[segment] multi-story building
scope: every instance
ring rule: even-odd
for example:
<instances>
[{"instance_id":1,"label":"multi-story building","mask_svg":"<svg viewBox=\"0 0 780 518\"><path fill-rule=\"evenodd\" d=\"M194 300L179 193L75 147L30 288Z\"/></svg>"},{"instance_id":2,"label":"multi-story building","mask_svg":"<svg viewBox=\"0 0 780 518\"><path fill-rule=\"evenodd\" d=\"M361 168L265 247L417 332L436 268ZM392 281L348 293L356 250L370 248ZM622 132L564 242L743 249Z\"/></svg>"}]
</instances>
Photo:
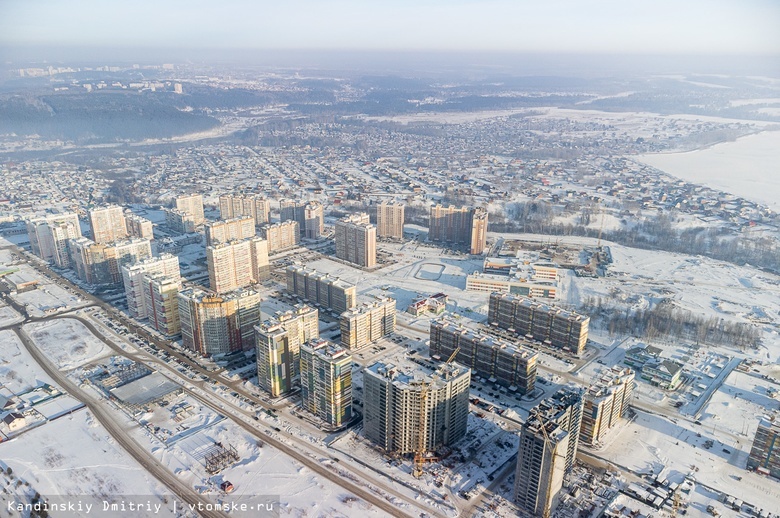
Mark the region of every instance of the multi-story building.
<instances>
[{"instance_id":1,"label":"multi-story building","mask_svg":"<svg viewBox=\"0 0 780 518\"><path fill-rule=\"evenodd\" d=\"M764 474L768 474L775 478L780 478L780 421L774 416L768 418L764 417L760 419L749 456L747 462L747 468L756 470Z\"/></svg>"},{"instance_id":2,"label":"multi-story building","mask_svg":"<svg viewBox=\"0 0 780 518\"><path fill-rule=\"evenodd\" d=\"M476 272L471 274L467 275L466 284L466 291L476 291L490 293L496 292L500 293L513 294L534 298L555 299L557 296L557 282L548 280L530 280L525 278L515 277L511 277Z\"/></svg>"},{"instance_id":3,"label":"multi-story building","mask_svg":"<svg viewBox=\"0 0 780 518\"><path fill-rule=\"evenodd\" d=\"M218 293L227 292L269 279L270 273L267 241L258 237L237 241L231 241L207 247L206 252L210 286L212 290Z\"/></svg>"},{"instance_id":4,"label":"multi-story building","mask_svg":"<svg viewBox=\"0 0 780 518\"><path fill-rule=\"evenodd\" d=\"M147 303L148 283L143 279L145 275L161 274L165 277L170 279L177 284L181 283L179 261L177 256L165 253L157 257L149 257L140 261L122 266L122 279L126 296L128 311L133 318L142 319L149 317L147 310Z\"/></svg>"},{"instance_id":5,"label":"multi-story building","mask_svg":"<svg viewBox=\"0 0 780 518\"><path fill-rule=\"evenodd\" d=\"M227 194L219 196L220 215L221 219L230 219L245 216L252 217L255 226L259 226L270 222L270 204L269 200L257 195L235 195Z\"/></svg>"},{"instance_id":6,"label":"multi-story building","mask_svg":"<svg viewBox=\"0 0 780 518\"><path fill-rule=\"evenodd\" d=\"M628 368L613 367L613 368L601 374L600 378L587 389L583 396L584 404L580 434L580 440L583 444L594 445L602 442L608 431L614 427L627 413L633 392L635 375L634 371Z\"/></svg>"},{"instance_id":7,"label":"multi-story building","mask_svg":"<svg viewBox=\"0 0 780 518\"><path fill-rule=\"evenodd\" d=\"M549 516L556 506L558 502L565 475L570 471L575 461L582 413L582 393L563 389L534 407L521 429L515 479L515 503L525 511L536 516Z\"/></svg>"},{"instance_id":8,"label":"multi-story building","mask_svg":"<svg viewBox=\"0 0 780 518\"><path fill-rule=\"evenodd\" d=\"M324 218L323 205L319 202L313 201L306 204L304 210L305 231L304 232L306 238L311 239L317 239L324 233Z\"/></svg>"},{"instance_id":9,"label":"multi-story building","mask_svg":"<svg viewBox=\"0 0 780 518\"><path fill-rule=\"evenodd\" d=\"M641 378L649 382L653 385L665 389L674 389L679 384L684 365L672 359L660 358L656 360L650 360L643 365L641 369Z\"/></svg>"},{"instance_id":10,"label":"multi-story building","mask_svg":"<svg viewBox=\"0 0 780 518\"><path fill-rule=\"evenodd\" d=\"M352 418L352 357L347 350L323 339L318 338L306 342L301 346L300 355L300 369L302 404L302 408L332 426L341 426L347 424Z\"/></svg>"},{"instance_id":11,"label":"multi-story building","mask_svg":"<svg viewBox=\"0 0 780 518\"><path fill-rule=\"evenodd\" d=\"M151 244L149 240L143 239L133 239L115 242L108 244L98 244L84 237L76 239L69 240L69 249L77 275L81 280L93 284L117 284L122 283L122 265L133 264L151 256Z\"/></svg>"},{"instance_id":12,"label":"multi-story building","mask_svg":"<svg viewBox=\"0 0 780 518\"><path fill-rule=\"evenodd\" d=\"M231 241L247 239L256 235L255 228L254 219L248 216L244 216L235 218L205 223L204 227L206 239L206 245L211 246Z\"/></svg>"},{"instance_id":13,"label":"multi-story building","mask_svg":"<svg viewBox=\"0 0 780 518\"><path fill-rule=\"evenodd\" d=\"M387 453L407 454L418 452L432 452L441 447L454 444L466 434L469 408L469 386L471 378L471 370L456 363L443 364L435 372L422 374L419 367L398 367L392 364L376 363L365 369L363 377L364 413L363 423L365 436Z\"/></svg>"},{"instance_id":14,"label":"multi-story building","mask_svg":"<svg viewBox=\"0 0 780 518\"><path fill-rule=\"evenodd\" d=\"M178 306L178 293L181 287L181 281L160 273L153 273L143 275L143 282L146 288L146 295L144 299L146 307L145 311L150 324L158 331L167 336L173 336L179 334L181 330Z\"/></svg>"},{"instance_id":15,"label":"multi-story building","mask_svg":"<svg viewBox=\"0 0 780 518\"><path fill-rule=\"evenodd\" d=\"M404 223L405 219L404 214L405 206L399 203L384 201L376 206L377 236L383 238L403 239Z\"/></svg>"},{"instance_id":16,"label":"multi-story building","mask_svg":"<svg viewBox=\"0 0 780 518\"><path fill-rule=\"evenodd\" d=\"M377 340L395 331L396 321L396 300L389 297L377 297L371 302L365 303L352 309L345 311L340 317L341 345L350 350L357 349Z\"/></svg>"},{"instance_id":17,"label":"multi-story building","mask_svg":"<svg viewBox=\"0 0 780 518\"><path fill-rule=\"evenodd\" d=\"M29 239L33 253L42 259L63 268L71 267L71 261L68 249L68 240L82 238L78 217L75 213L65 213L28 220L26 224Z\"/></svg>"},{"instance_id":18,"label":"multi-story building","mask_svg":"<svg viewBox=\"0 0 780 518\"><path fill-rule=\"evenodd\" d=\"M480 207L474 208L465 207L457 208L453 206L444 207L439 204L430 207L429 232L428 241L468 246L470 254L482 254L486 246L486 240L488 220L488 215L486 209Z\"/></svg>"},{"instance_id":19,"label":"multi-story building","mask_svg":"<svg viewBox=\"0 0 780 518\"><path fill-rule=\"evenodd\" d=\"M357 297L356 286L340 279L326 274L320 274L314 270L298 264L287 266L286 273L286 285L288 293L308 302L327 308L339 315L355 306Z\"/></svg>"},{"instance_id":20,"label":"multi-story building","mask_svg":"<svg viewBox=\"0 0 780 518\"><path fill-rule=\"evenodd\" d=\"M128 236L152 240L154 239L153 232L153 225L151 221L135 214L130 213L130 214L125 215L125 222Z\"/></svg>"},{"instance_id":21,"label":"multi-story building","mask_svg":"<svg viewBox=\"0 0 780 518\"><path fill-rule=\"evenodd\" d=\"M260 295L253 290L243 289L221 295L198 288L187 288L178 293L178 304L183 346L205 356L221 354L250 349L254 344L254 326L260 321Z\"/></svg>"},{"instance_id":22,"label":"multi-story building","mask_svg":"<svg viewBox=\"0 0 780 518\"><path fill-rule=\"evenodd\" d=\"M502 293L491 293L489 303L488 323L493 326L508 330L573 354L579 356L583 353L588 337L589 317L555 307L543 304L525 297Z\"/></svg>"},{"instance_id":23,"label":"multi-story building","mask_svg":"<svg viewBox=\"0 0 780 518\"><path fill-rule=\"evenodd\" d=\"M534 388L537 375L537 362L539 354L524 341L511 342L482 333L457 324L445 318L430 321L430 354L432 358L442 361L448 360L456 351L455 360L475 371L478 375L522 394L530 393Z\"/></svg>"},{"instance_id":24,"label":"multi-story building","mask_svg":"<svg viewBox=\"0 0 780 518\"><path fill-rule=\"evenodd\" d=\"M296 246L300 243L299 230L299 223L294 220L290 220L272 224L266 224L260 227L261 236L268 241L268 245L269 253L287 249Z\"/></svg>"},{"instance_id":25,"label":"multi-story building","mask_svg":"<svg viewBox=\"0 0 780 518\"><path fill-rule=\"evenodd\" d=\"M363 267L370 268L376 266L376 227L369 222L369 215L365 213L349 215L337 221L335 225L335 235L336 257Z\"/></svg>"},{"instance_id":26,"label":"multi-story building","mask_svg":"<svg viewBox=\"0 0 780 518\"><path fill-rule=\"evenodd\" d=\"M299 200L280 200L280 222L292 221L296 221L298 224L299 239L305 235L306 216L305 212L306 208L306 202Z\"/></svg>"},{"instance_id":27,"label":"multi-story building","mask_svg":"<svg viewBox=\"0 0 780 518\"><path fill-rule=\"evenodd\" d=\"M106 244L125 239L129 236L125 222L124 209L119 206L114 205L105 207L92 209L88 213L92 235L92 240L98 244Z\"/></svg>"},{"instance_id":28,"label":"multi-story building","mask_svg":"<svg viewBox=\"0 0 780 518\"><path fill-rule=\"evenodd\" d=\"M175 201L176 209L185 213L191 216L195 225L202 225L205 221L203 203L203 197L199 194L191 194L189 195L184 195L177 197Z\"/></svg>"},{"instance_id":29,"label":"multi-story building","mask_svg":"<svg viewBox=\"0 0 780 518\"><path fill-rule=\"evenodd\" d=\"M292 310L282 313L277 313L274 318L265 321L255 326L258 378L258 385L275 398L292 390L299 381L300 377L300 354L301 344L319 337L319 326L318 313L316 309L305 305L296 305Z\"/></svg>"},{"instance_id":30,"label":"multi-story building","mask_svg":"<svg viewBox=\"0 0 780 518\"><path fill-rule=\"evenodd\" d=\"M165 209L165 225L172 231L185 234L188 233L192 233L196 231L196 220L194 216L186 212L175 209Z\"/></svg>"}]
</instances>

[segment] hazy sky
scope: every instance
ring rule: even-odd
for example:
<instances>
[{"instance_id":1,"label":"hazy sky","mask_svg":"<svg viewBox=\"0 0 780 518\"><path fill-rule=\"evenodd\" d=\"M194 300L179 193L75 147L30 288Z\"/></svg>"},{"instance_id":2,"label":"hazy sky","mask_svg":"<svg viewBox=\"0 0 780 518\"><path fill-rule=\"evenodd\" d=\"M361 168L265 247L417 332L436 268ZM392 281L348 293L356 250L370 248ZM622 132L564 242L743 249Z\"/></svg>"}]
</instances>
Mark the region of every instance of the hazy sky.
<instances>
[{"instance_id":1,"label":"hazy sky","mask_svg":"<svg viewBox=\"0 0 780 518\"><path fill-rule=\"evenodd\" d=\"M780 0L335 0L219 0L0 0L0 46L41 45L85 46L305 49L354 49L507 50L512 51L656 53L780 53Z\"/></svg>"}]
</instances>

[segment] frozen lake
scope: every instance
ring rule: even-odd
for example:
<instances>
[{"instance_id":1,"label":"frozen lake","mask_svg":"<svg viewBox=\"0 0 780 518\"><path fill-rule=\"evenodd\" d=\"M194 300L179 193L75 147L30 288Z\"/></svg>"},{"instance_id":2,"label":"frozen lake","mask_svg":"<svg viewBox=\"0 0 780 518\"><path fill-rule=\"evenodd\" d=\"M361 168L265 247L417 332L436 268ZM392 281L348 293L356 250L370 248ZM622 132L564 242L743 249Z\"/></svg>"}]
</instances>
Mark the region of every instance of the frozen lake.
<instances>
[{"instance_id":1,"label":"frozen lake","mask_svg":"<svg viewBox=\"0 0 780 518\"><path fill-rule=\"evenodd\" d=\"M705 149L681 153L638 155L637 160L681 179L725 191L768 206L776 211L780 210L780 140L780 131L767 131L740 138L735 141L715 145Z\"/></svg>"}]
</instances>

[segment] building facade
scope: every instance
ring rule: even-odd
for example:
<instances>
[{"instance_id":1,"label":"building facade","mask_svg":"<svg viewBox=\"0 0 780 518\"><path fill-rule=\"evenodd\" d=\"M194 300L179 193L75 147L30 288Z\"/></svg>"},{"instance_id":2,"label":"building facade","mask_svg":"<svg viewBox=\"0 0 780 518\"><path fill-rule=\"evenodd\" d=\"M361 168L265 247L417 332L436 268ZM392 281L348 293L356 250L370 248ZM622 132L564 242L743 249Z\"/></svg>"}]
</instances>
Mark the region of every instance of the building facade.
<instances>
[{"instance_id":1,"label":"building facade","mask_svg":"<svg viewBox=\"0 0 780 518\"><path fill-rule=\"evenodd\" d=\"M306 210L306 202L299 200L286 200L280 200L280 222L295 221L298 223L299 239L305 235L306 221L305 208Z\"/></svg>"},{"instance_id":2,"label":"building facade","mask_svg":"<svg viewBox=\"0 0 780 518\"><path fill-rule=\"evenodd\" d=\"M119 284L123 283L122 272L122 266L136 263L151 256L151 244L149 240L136 238L128 240L114 242L110 244L98 244L84 237L77 239L69 240L69 251L78 277L85 282L92 284Z\"/></svg>"},{"instance_id":3,"label":"building facade","mask_svg":"<svg viewBox=\"0 0 780 518\"><path fill-rule=\"evenodd\" d=\"M493 326L512 331L521 336L526 336L555 348L561 349L577 356L581 356L584 351L588 337L589 317L544 304L525 297L501 293L491 293L489 303L488 323Z\"/></svg>"},{"instance_id":4,"label":"building facade","mask_svg":"<svg viewBox=\"0 0 780 518\"><path fill-rule=\"evenodd\" d=\"M256 195L244 195L226 194L219 197L220 216L223 220L246 216L251 217L257 227L270 222L270 201L263 197Z\"/></svg>"},{"instance_id":5,"label":"building facade","mask_svg":"<svg viewBox=\"0 0 780 518\"><path fill-rule=\"evenodd\" d=\"M305 205L304 212L304 235L307 239L319 239L324 231L324 211L323 206L320 202L312 201Z\"/></svg>"},{"instance_id":6,"label":"building facade","mask_svg":"<svg viewBox=\"0 0 780 518\"><path fill-rule=\"evenodd\" d=\"M178 233L186 234L195 232L197 226L195 217L188 213L175 209L165 209L165 225L171 230Z\"/></svg>"},{"instance_id":7,"label":"building facade","mask_svg":"<svg viewBox=\"0 0 780 518\"><path fill-rule=\"evenodd\" d=\"M633 394L635 374L633 369L615 367L601 374L600 378L585 391L583 398L584 403L580 436L580 442L592 446L602 443L607 434L627 413Z\"/></svg>"},{"instance_id":8,"label":"building facade","mask_svg":"<svg viewBox=\"0 0 780 518\"><path fill-rule=\"evenodd\" d=\"M302 408L332 426L341 426L347 424L352 418L352 357L347 350L323 339L319 338L305 342L301 347L300 354L300 368Z\"/></svg>"},{"instance_id":9,"label":"building facade","mask_svg":"<svg viewBox=\"0 0 780 518\"><path fill-rule=\"evenodd\" d=\"M429 224L429 241L456 245L465 245L471 254L482 254L486 246L488 215L486 209L479 207L475 208L463 207L457 208L451 205L447 207L438 204L430 207Z\"/></svg>"},{"instance_id":10,"label":"building facade","mask_svg":"<svg viewBox=\"0 0 780 518\"><path fill-rule=\"evenodd\" d=\"M283 222L263 225L260 229L261 236L268 241L268 248L270 253L287 249L296 246L300 243L299 230L299 223L294 220L289 220Z\"/></svg>"},{"instance_id":11,"label":"building facade","mask_svg":"<svg viewBox=\"0 0 780 518\"><path fill-rule=\"evenodd\" d=\"M178 304L183 346L204 356L229 353L249 349L254 346L254 326L260 321L260 295L253 290L243 289L222 295L196 288L187 288L178 293Z\"/></svg>"},{"instance_id":12,"label":"building facade","mask_svg":"<svg viewBox=\"0 0 780 518\"><path fill-rule=\"evenodd\" d=\"M369 215L364 213L347 216L337 221L335 225L335 235L336 257L345 261L367 268L376 267L376 227L369 222Z\"/></svg>"},{"instance_id":13,"label":"building facade","mask_svg":"<svg viewBox=\"0 0 780 518\"><path fill-rule=\"evenodd\" d=\"M404 214L405 208L404 204L392 202L384 201L376 206L377 236L381 238L403 239L405 215Z\"/></svg>"},{"instance_id":14,"label":"building facade","mask_svg":"<svg viewBox=\"0 0 780 518\"><path fill-rule=\"evenodd\" d=\"M212 290L218 293L227 292L266 280L270 277L270 270L268 254L268 241L257 237L238 241L231 241L207 247L206 252L210 286Z\"/></svg>"},{"instance_id":15,"label":"building facade","mask_svg":"<svg viewBox=\"0 0 780 518\"><path fill-rule=\"evenodd\" d=\"M192 194L188 195L183 195L176 198L175 203L176 209L191 216L193 221L196 226L203 224L205 220L202 195L198 194Z\"/></svg>"},{"instance_id":16,"label":"building facade","mask_svg":"<svg viewBox=\"0 0 780 518\"><path fill-rule=\"evenodd\" d=\"M162 254L157 257L150 257L132 264L122 265L122 279L126 296L128 311L132 317L142 320L149 317L147 310L148 305L146 299L148 292L148 284L144 279L144 275L151 275L160 274L178 284L181 282L179 261L177 256L170 254Z\"/></svg>"},{"instance_id":17,"label":"building facade","mask_svg":"<svg viewBox=\"0 0 780 518\"><path fill-rule=\"evenodd\" d=\"M82 237L78 216L74 213L65 213L28 220L26 224L27 231L32 251L38 257L61 268L68 268L72 265L67 243L71 239L77 239Z\"/></svg>"},{"instance_id":18,"label":"building facade","mask_svg":"<svg viewBox=\"0 0 780 518\"><path fill-rule=\"evenodd\" d=\"M125 221L128 234L132 237L154 240L153 231L153 225L151 221L135 214L127 214L125 217Z\"/></svg>"},{"instance_id":19,"label":"building facade","mask_svg":"<svg viewBox=\"0 0 780 518\"><path fill-rule=\"evenodd\" d=\"M358 349L394 332L396 324L396 300L389 297L377 297L372 302L368 302L342 313L339 320L341 333L341 345L349 350Z\"/></svg>"},{"instance_id":20,"label":"building facade","mask_svg":"<svg viewBox=\"0 0 780 518\"><path fill-rule=\"evenodd\" d=\"M339 315L356 306L357 295L356 286L340 279L326 274L321 274L314 270L298 264L286 267L286 286L287 292L301 299L328 309Z\"/></svg>"},{"instance_id":21,"label":"building facade","mask_svg":"<svg viewBox=\"0 0 780 518\"><path fill-rule=\"evenodd\" d=\"M775 478L780 478L780 422L775 418L767 418L765 417L760 419L749 456L747 462L747 468L756 470L762 473L770 475Z\"/></svg>"},{"instance_id":22,"label":"building facade","mask_svg":"<svg viewBox=\"0 0 780 518\"><path fill-rule=\"evenodd\" d=\"M434 373L422 374L416 369L400 368L392 364L376 363L364 369L364 416L363 423L365 436L386 453L408 454L417 452L421 446L423 451L432 452L442 446L452 445L466 434L469 409L469 386L472 374L469 369L455 363L442 365Z\"/></svg>"},{"instance_id":23,"label":"building facade","mask_svg":"<svg viewBox=\"0 0 780 518\"><path fill-rule=\"evenodd\" d=\"M245 216L235 218L205 223L204 227L206 239L206 246L212 246L231 241L247 239L255 236L255 226L253 218Z\"/></svg>"},{"instance_id":24,"label":"building facade","mask_svg":"<svg viewBox=\"0 0 780 518\"><path fill-rule=\"evenodd\" d=\"M146 313L149 323L159 332L169 337L177 335L181 332L178 304L178 294L181 287L181 281L163 274L154 273L144 275L143 280L146 290L144 301L146 305Z\"/></svg>"},{"instance_id":25,"label":"building facade","mask_svg":"<svg viewBox=\"0 0 780 518\"><path fill-rule=\"evenodd\" d=\"M114 205L105 207L92 209L88 213L92 235L92 240L98 244L108 244L116 241L123 240L129 237L125 221L124 210L122 207Z\"/></svg>"},{"instance_id":26,"label":"building facade","mask_svg":"<svg viewBox=\"0 0 780 518\"><path fill-rule=\"evenodd\" d=\"M537 374L538 353L529 347L527 342L510 342L458 325L445 317L430 322L430 354L432 358L445 362L457 350L455 360L472 369L478 375L486 378L492 383L497 383L521 394L527 394L534 390Z\"/></svg>"}]
</instances>

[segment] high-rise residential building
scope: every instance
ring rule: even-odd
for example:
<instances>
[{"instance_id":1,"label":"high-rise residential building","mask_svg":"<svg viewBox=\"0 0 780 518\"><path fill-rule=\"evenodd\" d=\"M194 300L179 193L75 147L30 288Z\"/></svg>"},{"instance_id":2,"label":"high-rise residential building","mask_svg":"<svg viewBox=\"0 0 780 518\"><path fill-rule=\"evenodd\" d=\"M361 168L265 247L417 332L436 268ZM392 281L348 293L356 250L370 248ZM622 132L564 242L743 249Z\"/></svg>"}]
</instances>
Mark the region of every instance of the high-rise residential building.
<instances>
[{"instance_id":1,"label":"high-rise residential building","mask_svg":"<svg viewBox=\"0 0 780 518\"><path fill-rule=\"evenodd\" d=\"M237 241L232 241L207 247L206 252L210 286L213 291L220 293L232 291L268 279L270 275L267 241L258 237Z\"/></svg>"},{"instance_id":2,"label":"high-rise residential building","mask_svg":"<svg viewBox=\"0 0 780 518\"><path fill-rule=\"evenodd\" d=\"M144 319L148 317L147 306L148 283L144 279L145 275L161 274L177 284L181 282L179 261L177 256L165 253L157 257L149 257L143 260L130 264L122 265L122 279L126 296L128 311L133 318Z\"/></svg>"},{"instance_id":3,"label":"high-rise residential building","mask_svg":"<svg viewBox=\"0 0 780 518\"><path fill-rule=\"evenodd\" d=\"M153 225L151 221L135 214L130 213L130 214L125 215L125 222L128 236L152 240L154 239L153 232Z\"/></svg>"},{"instance_id":4,"label":"high-rise residential building","mask_svg":"<svg viewBox=\"0 0 780 518\"><path fill-rule=\"evenodd\" d=\"M196 220L194 216L186 212L175 209L165 209L165 225L172 231L185 234L188 233L192 233L196 231Z\"/></svg>"},{"instance_id":5,"label":"high-rise residential building","mask_svg":"<svg viewBox=\"0 0 780 518\"><path fill-rule=\"evenodd\" d=\"M288 293L301 299L328 309L339 315L356 305L357 295L356 286L340 279L326 274L320 274L315 270L299 264L294 264L286 267L286 285Z\"/></svg>"},{"instance_id":6,"label":"high-rise residential building","mask_svg":"<svg viewBox=\"0 0 780 518\"><path fill-rule=\"evenodd\" d=\"M365 369L363 377L364 413L363 424L365 436L387 453L407 454L418 452L432 452L441 447L453 444L466 434L469 409L469 387L472 371L456 363L443 364L435 372L422 374L419 367L398 367L392 364L376 363Z\"/></svg>"},{"instance_id":7,"label":"high-rise residential building","mask_svg":"<svg viewBox=\"0 0 780 518\"><path fill-rule=\"evenodd\" d=\"M582 413L582 398L581 391L562 389L532 409L528 418L521 429L515 479L515 503L525 511L536 516L549 516L556 506L558 502L565 475L571 470L575 460L578 443Z\"/></svg>"},{"instance_id":8,"label":"high-rise residential building","mask_svg":"<svg viewBox=\"0 0 780 518\"><path fill-rule=\"evenodd\" d=\"M44 217L31 219L26 224L29 239L33 253L42 259L63 268L71 267L71 261L68 249L68 240L82 238L81 231L77 214L73 213L63 213L65 214L48 215Z\"/></svg>"},{"instance_id":9,"label":"high-rise residential building","mask_svg":"<svg viewBox=\"0 0 780 518\"><path fill-rule=\"evenodd\" d=\"M305 224L303 228L305 228L303 237L310 239L318 239L324 233L324 214L323 205L317 201L311 201L304 206L304 218Z\"/></svg>"},{"instance_id":10,"label":"high-rise residential building","mask_svg":"<svg viewBox=\"0 0 780 518\"><path fill-rule=\"evenodd\" d=\"M280 200L280 222L295 221L298 223L299 238L304 237L305 233L306 213L305 215L306 202L298 200Z\"/></svg>"},{"instance_id":11,"label":"high-rise residential building","mask_svg":"<svg viewBox=\"0 0 780 518\"><path fill-rule=\"evenodd\" d=\"M396 300L389 297L377 297L371 302L365 303L343 313L340 317L341 345L348 349L356 349L364 346L394 332L396 324Z\"/></svg>"},{"instance_id":12,"label":"high-rise residential building","mask_svg":"<svg viewBox=\"0 0 780 518\"><path fill-rule=\"evenodd\" d=\"M242 289L220 295L197 288L187 288L178 293L178 304L183 346L205 356L223 354L250 349L254 344L254 326L260 321L260 295L252 289Z\"/></svg>"},{"instance_id":13,"label":"high-rise residential building","mask_svg":"<svg viewBox=\"0 0 780 518\"><path fill-rule=\"evenodd\" d=\"M319 337L319 324L318 313L316 309L305 305L296 305L292 310L276 314L274 318L265 321L255 326L255 333L258 375L258 384L272 396L276 397L291 391L300 380L300 354L301 344Z\"/></svg>"},{"instance_id":14,"label":"high-rise residential building","mask_svg":"<svg viewBox=\"0 0 780 518\"><path fill-rule=\"evenodd\" d=\"M202 195L198 194L191 194L189 195L184 195L177 197L175 201L176 205L176 209L192 216L195 226L203 224L205 220Z\"/></svg>"},{"instance_id":15,"label":"high-rise residential building","mask_svg":"<svg viewBox=\"0 0 780 518\"><path fill-rule=\"evenodd\" d=\"M633 392L635 373L629 368L614 367L601 374L600 378L587 389L583 397L584 405L580 435L580 442L589 445L595 445L602 442L608 431L614 427L627 413Z\"/></svg>"},{"instance_id":16,"label":"high-rise residential building","mask_svg":"<svg viewBox=\"0 0 780 518\"><path fill-rule=\"evenodd\" d=\"M252 217L255 226L259 226L270 222L270 201L263 197L256 195L244 195L227 194L219 196L220 217L225 220L240 217Z\"/></svg>"},{"instance_id":17,"label":"high-rise residential building","mask_svg":"<svg viewBox=\"0 0 780 518\"><path fill-rule=\"evenodd\" d=\"M144 300L146 307L145 311L150 324L158 331L167 336L173 336L179 334L181 330L178 306L178 293L181 288L181 280L160 273L143 274L143 282L146 287Z\"/></svg>"},{"instance_id":18,"label":"high-rise residential building","mask_svg":"<svg viewBox=\"0 0 780 518\"><path fill-rule=\"evenodd\" d=\"M266 224L260 227L260 233L262 237L268 241L269 253L287 249L295 246L300 243L299 230L299 223L294 220L290 220L272 224Z\"/></svg>"},{"instance_id":19,"label":"high-rise residential building","mask_svg":"<svg viewBox=\"0 0 780 518\"><path fill-rule=\"evenodd\" d=\"M377 236L381 238L386 238L403 239L404 225L404 214L405 206L399 203L384 201L376 206Z\"/></svg>"},{"instance_id":20,"label":"high-rise residential building","mask_svg":"<svg viewBox=\"0 0 780 518\"><path fill-rule=\"evenodd\" d=\"M125 222L124 209L119 206L114 205L105 207L91 209L88 213L92 234L92 240L98 244L106 244L125 239L129 236Z\"/></svg>"},{"instance_id":21,"label":"high-rise residential building","mask_svg":"<svg viewBox=\"0 0 780 518\"><path fill-rule=\"evenodd\" d=\"M318 338L306 342L301 346L300 355L300 369L302 404L302 408L332 426L341 426L347 424L352 418L352 357L347 350L326 340Z\"/></svg>"},{"instance_id":22,"label":"high-rise residential building","mask_svg":"<svg viewBox=\"0 0 780 518\"><path fill-rule=\"evenodd\" d=\"M747 462L747 468L756 470L761 473L770 475L775 478L780 478L780 420L775 415L768 417L761 417L758 426Z\"/></svg>"},{"instance_id":23,"label":"high-rise residential building","mask_svg":"<svg viewBox=\"0 0 780 518\"><path fill-rule=\"evenodd\" d=\"M335 225L335 235L336 257L345 261L367 268L376 267L376 227L369 222L369 215L364 213L347 216L337 221Z\"/></svg>"},{"instance_id":24,"label":"high-rise residential building","mask_svg":"<svg viewBox=\"0 0 780 518\"><path fill-rule=\"evenodd\" d=\"M582 355L588 338L589 317L544 304L525 297L503 293L491 293L489 301L488 323L492 326L513 331L519 335L531 338L555 348L561 349L577 356Z\"/></svg>"},{"instance_id":25,"label":"high-rise residential building","mask_svg":"<svg viewBox=\"0 0 780 518\"><path fill-rule=\"evenodd\" d=\"M511 342L470 329L445 318L430 321L430 356L440 361L446 361L457 351L455 360L472 369L479 375L521 394L529 393L534 390L537 373L538 352L530 348L527 342Z\"/></svg>"},{"instance_id":26,"label":"high-rise residential building","mask_svg":"<svg viewBox=\"0 0 780 518\"><path fill-rule=\"evenodd\" d=\"M205 223L204 227L207 247L230 241L247 239L256 235L254 220L249 215L235 218Z\"/></svg>"},{"instance_id":27,"label":"high-rise residential building","mask_svg":"<svg viewBox=\"0 0 780 518\"><path fill-rule=\"evenodd\" d=\"M451 205L446 208L439 204L430 207L429 234L429 241L468 246L470 254L482 254L486 246L488 215L486 210L480 207L474 208L465 207L457 208Z\"/></svg>"},{"instance_id":28,"label":"high-rise residential building","mask_svg":"<svg viewBox=\"0 0 780 518\"><path fill-rule=\"evenodd\" d=\"M149 240L136 238L128 240L114 242L110 244L98 244L84 237L76 239L69 240L69 249L75 268L78 277L84 281L93 284L122 284L122 266L135 263L151 256L151 244Z\"/></svg>"}]
</instances>

